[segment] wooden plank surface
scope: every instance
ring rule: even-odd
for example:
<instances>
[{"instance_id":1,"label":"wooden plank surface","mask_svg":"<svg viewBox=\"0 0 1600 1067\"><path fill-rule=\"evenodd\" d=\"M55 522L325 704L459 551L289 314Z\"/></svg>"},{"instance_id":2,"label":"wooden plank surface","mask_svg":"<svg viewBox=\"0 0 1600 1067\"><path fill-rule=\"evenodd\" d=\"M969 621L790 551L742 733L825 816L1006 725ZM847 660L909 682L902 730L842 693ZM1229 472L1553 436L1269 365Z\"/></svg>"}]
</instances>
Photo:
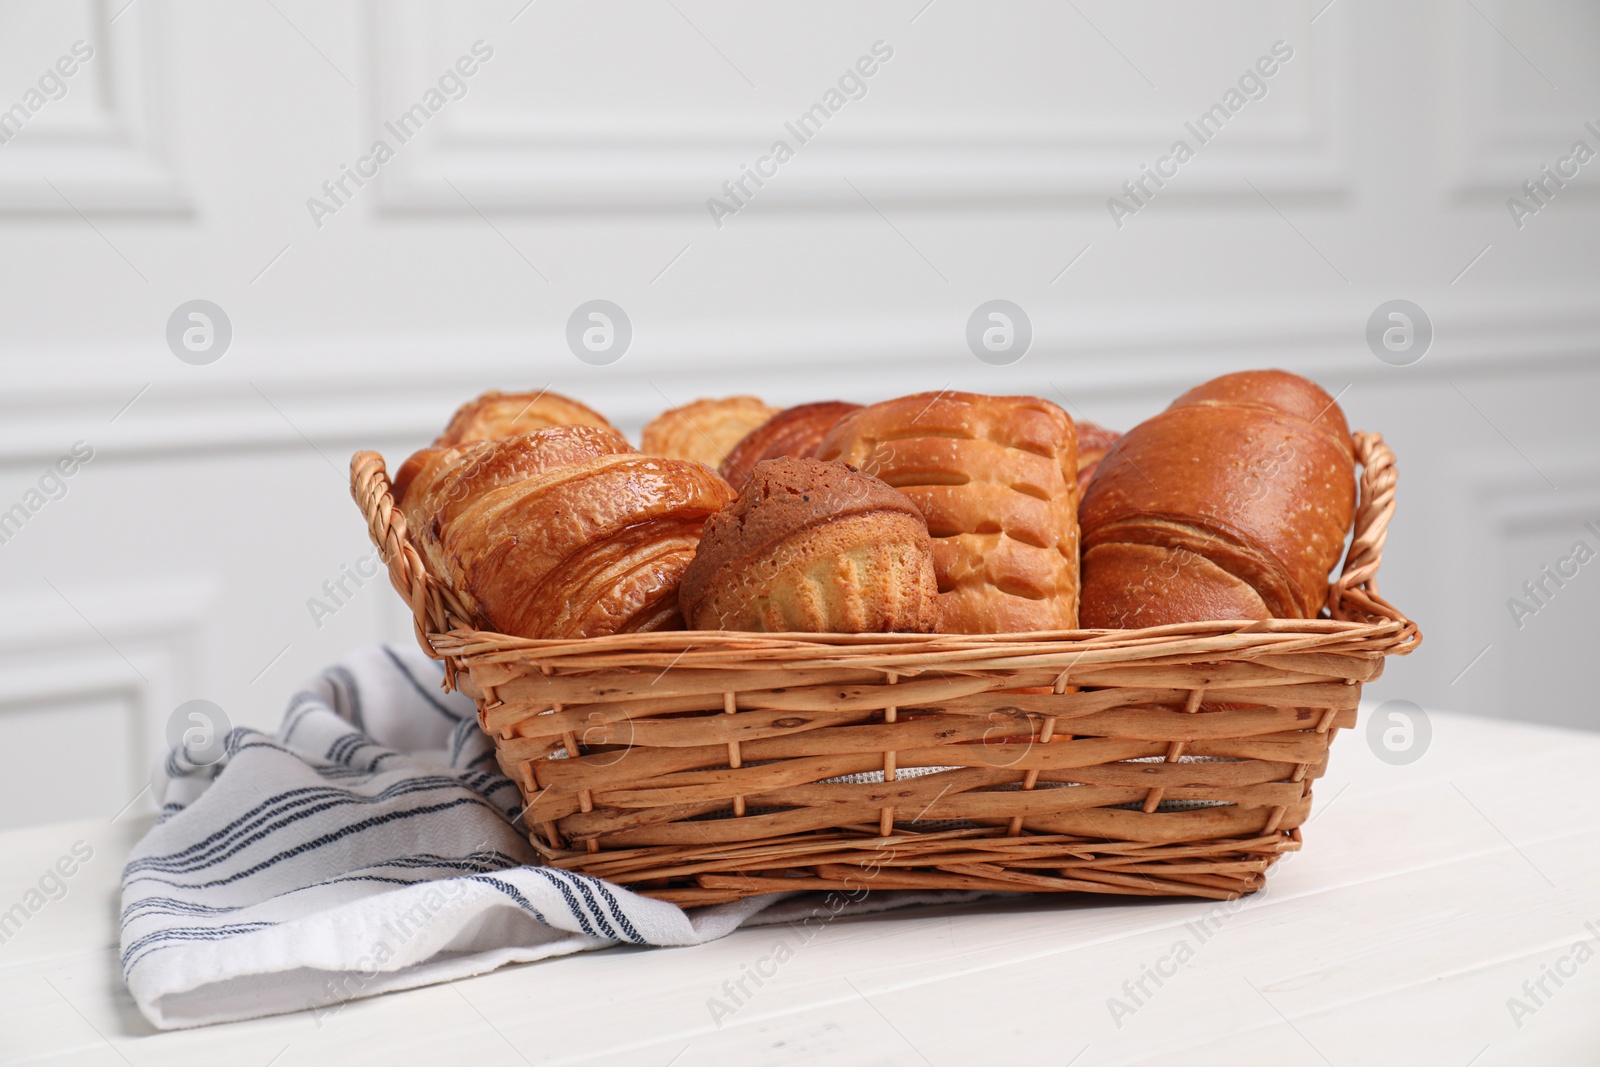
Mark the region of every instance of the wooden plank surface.
<instances>
[{"instance_id":1,"label":"wooden plank surface","mask_svg":"<svg viewBox=\"0 0 1600 1067\"><path fill-rule=\"evenodd\" d=\"M1300 851L1281 862L1260 894L1238 903L1090 898L1026 898L826 922L807 940L790 928L751 928L704 947L661 950L620 949L517 967L460 983L354 1002L320 1022L305 1014L162 1034L137 1015L116 968L116 879L126 851L149 822L137 809L120 818L0 834L0 905L8 906L79 841L94 851L56 899L0 947L0 1064L395 1064L454 1062L471 1055L499 1063L780 1064L821 1062L955 1065L996 1062L1100 1064L1523 1064L1600 1062L1600 958L1584 963L1531 1014L1515 1019L1507 1003L1581 938L1598 947L1583 923L1600 924L1600 736L1436 713L1432 749L1412 766L1387 766L1368 750L1362 730L1339 735ZM786 939L795 954L737 1006L724 988Z\"/></svg>"}]
</instances>

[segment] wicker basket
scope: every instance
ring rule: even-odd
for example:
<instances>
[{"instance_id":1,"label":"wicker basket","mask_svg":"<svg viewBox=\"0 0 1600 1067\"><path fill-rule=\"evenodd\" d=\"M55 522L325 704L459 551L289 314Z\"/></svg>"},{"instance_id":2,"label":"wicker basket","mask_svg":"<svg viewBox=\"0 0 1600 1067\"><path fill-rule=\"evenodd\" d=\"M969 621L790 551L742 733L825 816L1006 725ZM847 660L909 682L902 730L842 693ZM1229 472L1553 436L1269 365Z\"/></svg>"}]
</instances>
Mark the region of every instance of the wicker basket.
<instances>
[{"instance_id":1,"label":"wicker basket","mask_svg":"<svg viewBox=\"0 0 1600 1067\"><path fill-rule=\"evenodd\" d=\"M446 681L473 697L503 769L522 789L531 842L548 864L601 877L689 907L791 889L967 889L1232 898L1257 889L1277 856L1296 848L1334 735L1355 724L1361 683L1379 677L1386 654L1407 654L1421 641L1416 626L1379 596L1374 581L1395 499L1394 457L1377 434L1355 434L1362 470L1354 537L1328 601L1328 619L1198 623L1136 630L977 635L781 635L686 630L574 640L530 640L471 630L456 597L430 574L408 537L380 455L361 451L352 460L352 490L397 589L412 607L419 643L446 664Z\"/></svg>"}]
</instances>

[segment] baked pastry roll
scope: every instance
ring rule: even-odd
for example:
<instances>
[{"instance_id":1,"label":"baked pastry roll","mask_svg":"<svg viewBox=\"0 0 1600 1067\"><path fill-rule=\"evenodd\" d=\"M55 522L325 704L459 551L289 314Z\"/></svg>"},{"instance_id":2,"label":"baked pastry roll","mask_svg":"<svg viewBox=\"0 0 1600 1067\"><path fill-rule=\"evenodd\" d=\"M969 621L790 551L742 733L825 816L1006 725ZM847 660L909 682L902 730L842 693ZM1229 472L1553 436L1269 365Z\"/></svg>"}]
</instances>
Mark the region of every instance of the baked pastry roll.
<instances>
[{"instance_id":1,"label":"baked pastry roll","mask_svg":"<svg viewBox=\"0 0 1600 1067\"><path fill-rule=\"evenodd\" d=\"M780 411L744 436L727 455L720 467L720 473L736 488L741 488L756 464L765 460L787 457L810 457L825 434L845 416L861 408L860 404L833 401L803 404Z\"/></svg>"},{"instance_id":2,"label":"baked pastry roll","mask_svg":"<svg viewBox=\"0 0 1600 1067\"><path fill-rule=\"evenodd\" d=\"M1101 461L1120 439L1122 435L1086 421L1076 421L1078 450L1077 457L1077 474L1080 502Z\"/></svg>"},{"instance_id":3,"label":"baked pastry roll","mask_svg":"<svg viewBox=\"0 0 1600 1067\"><path fill-rule=\"evenodd\" d=\"M394 496L405 517L411 537L435 575L442 576L448 571L440 543L440 530L465 504L488 490L513 484L561 466L604 455L631 453L635 451L616 430L583 425L555 426L525 435L420 450L402 464L393 481Z\"/></svg>"},{"instance_id":4,"label":"baked pastry roll","mask_svg":"<svg viewBox=\"0 0 1600 1067\"><path fill-rule=\"evenodd\" d=\"M409 522L416 513L416 541L436 576L449 585L478 628L526 638L576 638L682 627L677 600L678 583L695 550L705 520L736 496L724 480L705 465L638 454L613 432L590 427L564 426L464 447L452 457L431 460L445 467L430 473L425 459L400 500Z\"/></svg>"},{"instance_id":5,"label":"baked pastry roll","mask_svg":"<svg viewBox=\"0 0 1600 1067\"><path fill-rule=\"evenodd\" d=\"M690 628L767 632L932 632L935 620L936 585L930 539L923 518L907 498L879 480L841 464L789 456L757 463L736 501L711 518L679 589L679 600Z\"/></svg>"},{"instance_id":6,"label":"baked pastry roll","mask_svg":"<svg viewBox=\"0 0 1600 1067\"><path fill-rule=\"evenodd\" d=\"M877 477L906 495L920 511L934 540L933 555L939 592L939 632L988 633L1070 629L1077 625L1078 570L1077 473L1076 436L1072 419L1057 405L1035 397L995 397L966 393L923 393L873 405L846 417L817 446L817 459L843 461Z\"/></svg>"},{"instance_id":7,"label":"baked pastry roll","mask_svg":"<svg viewBox=\"0 0 1600 1067\"><path fill-rule=\"evenodd\" d=\"M1345 418L1334 399L1313 382L1287 372L1268 370L1229 374L1188 391L1161 413L1133 428L1104 460L1089 487L1081 510L1084 544L1083 625L1092 627L1129 628L1214 619L1315 618L1327 597L1329 572L1337 564L1353 519L1356 498L1353 448Z\"/></svg>"},{"instance_id":8,"label":"baked pastry roll","mask_svg":"<svg viewBox=\"0 0 1600 1067\"><path fill-rule=\"evenodd\" d=\"M604 417L580 402L546 391L519 393L486 392L458 409L445 430L434 442L435 446L447 447L472 441L511 436L559 425L585 425L614 429Z\"/></svg>"},{"instance_id":9,"label":"baked pastry roll","mask_svg":"<svg viewBox=\"0 0 1600 1067\"><path fill-rule=\"evenodd\" d=\"M699 462L716 469L744 436L779 412L755 396L736 396L722 399L703 399L663 412L644 426L642 436L642 451L648 454Z\"/></svg>"}]
</instances>

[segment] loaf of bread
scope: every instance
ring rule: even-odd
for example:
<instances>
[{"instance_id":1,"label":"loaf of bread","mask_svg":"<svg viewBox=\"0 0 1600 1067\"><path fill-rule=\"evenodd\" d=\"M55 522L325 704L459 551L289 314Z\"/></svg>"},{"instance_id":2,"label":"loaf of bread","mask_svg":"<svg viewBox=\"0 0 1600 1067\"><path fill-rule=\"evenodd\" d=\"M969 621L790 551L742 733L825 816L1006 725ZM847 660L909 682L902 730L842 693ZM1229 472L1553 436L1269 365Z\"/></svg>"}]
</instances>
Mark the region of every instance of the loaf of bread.
<instances>
[{"instance_id":1,"label":"loaf of bread","mask_svg":"<svg viewBox=\"0 0 1600 1067\"><path fill-rule=\"evenodd\" d=\"M1329 571L1336 565L1352 522L1355 503L1354 454L1345 418L1333 398L1312 382L1290 373L1269 370L1230 374L1189 390L1161 413L1130 430L1100 464L1082 504L1083 566L1082 624L1086 627L1131 628L1189 621L1316 617L1327 596Z\"/></svg>"},{"instance_id":2,"label":"loaf of bread","mask_svg":"<svg viewBox=\"0 0 1600 1067\"><path fill-rule=\"evenodd\" d=\"M582 426L562 426L419 457L399 501L432 572L452 588L477 627L509 635L538 638L572 638L682 627L677 584L693 555L706 519L736 496L721 477L702 464L642 455L632 450L615 432Z\"/></svg>"},{"instance_id":3,"label":"loaf of bread","mask_svg":"<svg viewBox=\"0 0 1600 1067\"><path fill-rule=\"evenodd\" d=\"M644 426L642 436L642 451L648 454L703 463L715 470L742 438L776 414L778 409L753 396L736 396L720 399L703 399L663 412Z\"/></svg>"},{"instance_id":4,"label":"loaf of bread","mask_svg":"<svg viewBox=\"0 0 1600 1067\"><path fill-rule=\"evenodd\" d=\"M709 520L694 559L683 576L679 595L685 619L691 628L767 632L929 632L934 628L936 587L928 527L909 499L882 482L840 463L790 457L757 463L736 501Z\"/></svg>"},{"instance_id":5,"label":"loaf of bread","mask_svg":"<svg viewBox=\"0 0 1600 1067\"><path fill-rule=\"evenodd\" d=\"M486 392L458 409L445 430L434 442L434 446L447 447L482 440L511 436L559 425L585 425L614 429L604 417L581 403L545 390L536 392L518 393Z\"/></svg>"},{"instance_id":6,"label":"loaf of bread","mask_svg":"<svg viewBox=\"0 0 1600 1067\"><path fill-rule=\"evenodd\" d=\"M755 465L763 461L783 457L811 457L823 437L845 416L861 408L860 404L833 401L803 404L780 411L744 436L721 463L720 472L736 488L742 487Z\"/></svg>"},{"instance_id":7,"label":"loaf of bread","mask_svg":"<svg viewBox=\"0 0 1600 1067\"><path fill-rule=\"evenodd\" d=\"M820 460L841 460L877 477L906 495L923 515L932 538L939 605L937 630L950 633L990 633L1069 629L1077 625L1078 571L1077 465L1075 428L1069 416L1053 403L1032 396L995 397L966 393L923 393L877 404L845 417L820 443L815 454Z\"/></svg>"}]
</instances>

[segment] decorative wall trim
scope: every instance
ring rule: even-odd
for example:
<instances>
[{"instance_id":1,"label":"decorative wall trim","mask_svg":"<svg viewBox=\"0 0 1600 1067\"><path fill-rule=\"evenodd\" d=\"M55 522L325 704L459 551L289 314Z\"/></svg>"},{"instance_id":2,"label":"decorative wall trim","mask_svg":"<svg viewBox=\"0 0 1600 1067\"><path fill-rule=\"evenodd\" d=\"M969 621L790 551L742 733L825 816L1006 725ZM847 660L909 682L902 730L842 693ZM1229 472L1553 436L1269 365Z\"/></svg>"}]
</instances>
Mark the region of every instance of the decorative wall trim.
<instances>
[{"instance_id":1,"label":"decorative wall trim","mask_svg":"<svg viewBox=\"0 0 1600 1067\"><path fill-rule=\"evenodd\" d=\"M1556 105L1536 111L1507 106L1505 79L1511 69L1535 81L1543 77L1484 21L1498 27L1517 27L1519 11L1502 0L1480 0L1480 13L1465 5L1443 17L1442 32L1458 36L1458 45L1446 53L1454 58L1449 99L1454 103L1441 116L1455 125L1450 182L1453 193L1476 200L1519 196L1522 183L1539 176L1541 164L1554 164L1580 137L1600 151L1596 135L1584 129L1585 119L1600 125L1600 110L1585 114ZM1600 182L1594 182L1590 164L1559 193L1562 199L1592 198L1600 189ZM1551 88L1552 106L1560 99Z\"/></svg>"},{"instance_id":2,"label":"decorative wall trim","mask_svg":"<svg viewBox=\"0 0 1600 1067\"><path fill-rule=\"evenodd\" d=\"M185 214L192 210L190 199L166 157L161 46L163 13L159 5L140 3L124 6L125 0L78 0L87 9L85 38L97 52L86 68L98 80L92 84L70 84L69 92L93 93L97 106L83 122L64 122L36 117L12 140L0 147L0 214L39 216ZM12 92L27 87L7 85L3 91ZM14 103L7 97L0 108ZM72 43L62 41L63 52Z\"/></svg>"},{"instance_id":3,"label":"decorative wall trim","mask_svg":"<svg viewBox=\"0 0 1600 1067\"><path fill-rule=\"evenodd\" d=\"M564 210L696 210L784 133L783 122L730 121L711 115L655 122L619 118L577 122L533 114L483 114L466 105L451 105L387 164L378 177L380 209L392 213L469 214L477 210L532 212ZM865 209L852 182L875 203L995 207L1010 204L1104 201L1183 134L1183 115L1047 121L931 116L917 123L876 121L871 115L842 113L759 195L762 208ZM1255 197L1238 177L1243 173L1268 194L1343 195L1352 187L1347 152L1351 104L1345 28L1334 20L1295 42L1311 72L1309 97L1293 116L1273 122L1245 112L1161 195L1164 200ZM373 131L413 103L468 42L443 42L427 5L416 1L384 9L385 19L369 18Z\"/></svg>"},{"instance_id":4,"label":"decorative wall trim","mask_svg":"<svg viewBox=\"0 0 1600 1067\"><path fill-rule=\"evenodd\" d=\"M1380 364L1363 346L1363 316L1309 311L1272 320L1217 311L1170 317L1165 328L1128 331L1126 316L1107 312L1102 319L1040 308L1032 348L1022 362L1000 371L978 363L963 346L963 316L827 321L635 324L634 348L614 367L587 368L566 352L558 320L539 334L331 339L259 343L202 371L176 364L157 382L129 375L134 353L119 348L73 355L14 353L19 378L0 402L0 468L49 463L80 437L97 450L96 463L143 457L185 457L222 451L308 450L310 440L341 473L352 446L424 440L437 432L445 407L478 389L548 386L578 396L634 429L667 405L657 387L673 402L757 388L779 403L815 399L819 381L849 380L851 395L866 398L903 393L908 374L980 391L1068 389L1076 403L1171 395L1197 380L1249 366L1278 366L1324 380L1362 383L1503 377L1594 370L1600 349L1600 312L1591 306L1539 307L1518 302L1515 309L1433 308L1438 332L1432 352L1411 368ZM451 396L441 400L438 374L450 367ZM81 371L68 379L58 375L61 366Z\"/></svg>"},{"instance_id":5,"label":"decorative wall trim","mask_svg":"<svg viewBox=\"0 0 1600 1067\"><path fill-rule=\"evenodd\" d=\"M10 587L5 598L9 609L0 623L0 725L10 707L65 707L102 702L108 697L120 704L133 742L126 754L124 791L129 799L148 782L152 761L164 748L165 723L174 706L193 696L202 674L202 628L216 595L213 582L182 578L161 583L79 582L58 575L59 593L40 580L35 591L20 594Z\"/></svg>"},{"instance_id":6,"label":"decorative wall trim","mask_svg":"<svg viewBox=\"0 0 1600 1067\"><path fill-rule=\"evenodd\" d=\"M1544 708L1529 703L1526 686L1513 686L1514 653L1519 642L1539 642L1537 617L1520 633L1512 624L1506 598L1521 595L1508 555L1517 540L1552 535L1569 542L1583 536L1592 546L1595 539L1581 527L1600 516L1600 464L1581 447L1528 449L1528 457L1538 470L1496 440L1462 455L1438 471L1439 481L1417 505L1442 510L1429 523L1436 536L1428 553L1432 576L1417 574L1409 578L1435 598L1438 618L1423 622L1436 662L1427 667L1435 691L1446 694L1450 708L1485 715L1592 728L1588 717L1569 708ZM1594 576L1584 573L1579 587L1562 595L1593 598L1593 592L1583 592ZM1521 579L1537 579L1531 568ZM1445 649L1453 659L1440 658Z\"/></svg>"}]
</instances>

